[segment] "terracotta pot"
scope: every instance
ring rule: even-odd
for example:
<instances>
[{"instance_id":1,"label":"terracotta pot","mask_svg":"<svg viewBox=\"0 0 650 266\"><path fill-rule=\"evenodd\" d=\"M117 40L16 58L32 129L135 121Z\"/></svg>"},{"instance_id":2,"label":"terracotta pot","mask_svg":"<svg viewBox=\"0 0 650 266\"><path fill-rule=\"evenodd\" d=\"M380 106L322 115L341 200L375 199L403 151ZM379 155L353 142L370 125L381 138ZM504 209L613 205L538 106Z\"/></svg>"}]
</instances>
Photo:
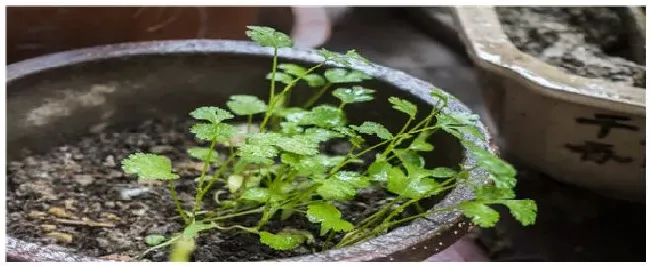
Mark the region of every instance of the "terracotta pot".
<instances>
[{"instance_id":1,"label":"terracotta pot","mask_svg":"<svg viewBox=\"0 0 650 266\"><path fill-rule=\"evenodd\" d=\"M466 47L480 74L482 90L492 118L497 125L493 132L501 138L504 153L511 158L538 169L564 182L582 186L612 197L630 200L645 201L645 92L643 88L627 87L604 80L592 79L570 74L518 50L505 34L493 7L454 7L453 11L455 22Z\"/></svg>"},{"instance_id":2,"label":"terracotta pot","mask_svg":"<svg viewBox=\"0 0 650 266\"><path fill-rule=\"evenodd\" d=\"M7 50L9 63L54 52L88 47L105 44L140 41L183 39L229 39L242 40L246 37L244 33L246 25L257 25L259 8L255 7L7 7Z\"/></svg>"},{"instance_id":3,"label":"terracotta pot","mask_svg":"<svg viewBox=\"0 0 650 266\"><path fill-rule=\"evenodd\" d=\"M249 94L266 97L268 84L264 78L271 61L271 51L248 42L197 40L134 43L111 45L65 52L23 61L7 66L7 129L8 159L16 158L24 148L37 152L72 141L83 135L105 127L139 123L146 119L174 116L184 117L197 106L208 105L223 106L230 94ZM283 260L290 261L422 261L452 244L467 232L469 226L460 211L440 213L418 220L371 240L349 247ZM401 72L375 65L353 67L376 78L364 85L377 90L375 97L382 99L392 96L404 97L423 107L433 103L429 93L433 86ZM97 258L81 257L39 244L25 242L12 237L11 231L5 241L7 255L11 260L30 261L101 261ZM472 168L476 160L465 153L457 139L447 134L440 133L431 139L437 151L428 159L445 166L454 167L461 164ZM368 120L380 122L391 128L400 127L401 120L384 114L392 112L390 106L378 100L350 109L350 123ZM427 204L425 208L445 208L473 198L472 188L467 185L459 185L434 204ZM279 53L280 61L312 65L322 60L315 52L283 49ZM468 140L492 152L496 152L483 125L477 124L487 141L479 140L467 135ZM450 95L449 106L444 112L470 113L469 109ZM487 173L476 168L470 174L470 181L483 183L488 181ZM291 98L299 102L307 99L309 90L297 88Z\"/></svg>"}]
</instances>

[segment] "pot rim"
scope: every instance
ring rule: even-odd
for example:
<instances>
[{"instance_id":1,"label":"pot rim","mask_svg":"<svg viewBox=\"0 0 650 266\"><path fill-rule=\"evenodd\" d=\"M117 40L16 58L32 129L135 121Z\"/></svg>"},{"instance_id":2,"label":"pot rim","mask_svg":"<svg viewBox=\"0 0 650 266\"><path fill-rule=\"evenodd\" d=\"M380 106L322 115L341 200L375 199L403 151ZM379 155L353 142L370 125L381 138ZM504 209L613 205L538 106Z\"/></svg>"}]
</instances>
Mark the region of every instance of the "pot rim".
<instances>
[{"instance_id":1,"label":"pot rim","mask_svg":"<svg viewBox=\"0 0 650 266\"><path fill-rule=\"evenodd\" d=\"M494 6L458 6L452 8L452 14L460 35L470 56L477 65L489 71L502 75L508 75L516 77L520 81L533 86L524 86L538 93L549 97L585 105L592 106L622 112L645 116L645 89L618 84L608 80L589 78L568 73L556 66L548 64L516 48L506 35L496 13Z\"/></svg>"},{"instance_id":2,"label":"pot rim","mask_svg":"<svg viewBox=\"0 0 650 266\"><path fill-rule=\"evenodd\" d=\"M154 55L204 54L217 54L222 53L249 56L260 56L269 57L273 54L271 48L263 48L249 41L215 40L173 40L123 43L104 45L61 52L21 61L7 66L7 85L16 80L50 69L69 66L86 62L122 57ZM414 220L409 224L395 229L388 233L346 248L334 249L307 255L282 259L274 261L359 261L392 260L391 256L409 249L426 248L422 243L447 236L452 241L435 243L431 248L440 251L449 246L467 232L470 224L464 221L462 211L445 211ZM470 109L450 94L428 83L397 70L373 64L363 64L355 61L350 67L372 76L376 79L390 84L396 89L405 91L430 104L436 104L436 100L429 96L429 91L435 89L448 97L448 106L441 111L445 113L472 113ZM8 235L5 240L7 256L32 261L111 261L104 259L74 255L63 250L47 248L42 245L19 240ZM470 185L458 185L439 202L434 205L433 209L446 208L475 197ZM297 60L305 64L322 62L322 58L313 50L287 49L278 49L278 58L282 60ZM465 139L497 155L497 148L482 122L478 120L475 124L480 130L484 140L465 133ZM475 183L489 183L488 172L478 168L470 171L470 180ZM461 164L470 169L476 165L476 158L463 151L464 158ZM334 64L326 64L330 66L341 66Z\"/></svg>"}]
</instances>

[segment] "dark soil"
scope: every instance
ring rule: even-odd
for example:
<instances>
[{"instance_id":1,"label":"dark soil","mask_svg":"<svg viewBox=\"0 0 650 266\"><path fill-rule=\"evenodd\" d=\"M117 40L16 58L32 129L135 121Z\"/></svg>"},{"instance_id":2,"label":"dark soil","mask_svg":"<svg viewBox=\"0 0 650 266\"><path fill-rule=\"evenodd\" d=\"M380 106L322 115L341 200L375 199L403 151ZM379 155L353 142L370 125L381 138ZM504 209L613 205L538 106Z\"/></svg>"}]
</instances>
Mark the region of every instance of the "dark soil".
<instances>
[{"instance_id":1,"label":"dark soil","mask_svg":"<svg viewBox=\"0 0 650 266\"><path fill-rule=\"evenodd\" d=\"M174 168L181 177L177 187L179 197L189 209L193 201L194 189L194 178L200 175L201 163L191 160L185 152L186 147L198 145L188 131L191 122L176 122L171 120L162 122L149 121L136 128L118 131L109 131L84 138L76 143L55 148L46 154L25 156L23 160L8 162L7 221L7 234L26 241L65 247L80 255L97 257L110 256L127 256L121 258L135 258L148 248L143 239L149 234L161 234L169 236L182 230L182 221L178 218L165 184L139 184L134 176L124 176L119 162L133 152L152 152L169 156L173 163ZM256 235L234 231L213 231L198 238L193 261L253 261L282 258L313 253L314 249L305 247L289 252L277 252L259 243ZM357 200L340 207L344 218L354 223L376 210L388 197L383 191L360 192ZM310 230L317 237L319 229L311 224L302 216L293 215L289 220L269 223L264 229L271 232L276 232L285 227ZM167 261L168 249L164 248L148 254L146 259L154 261ZM259 217L252 216L238 221L244 224L253 224ZM206 207L215 205L213 197L207 195L204 203ZM317 238L315 250L323 243L323 239Z\"/></svg>"},{"instance_id":2,"label":"dark soil","mask_svg":"<svg viewBox=\"0 0 650 266\"><path fill-rule=\"evenodd\" d=\"M645 88L645 66L637 64L626 56L632 49L630 45L631 41L623 19L614 7L498 7L496 9L506 34L515 45L519 49L550 64L561 67L571 73L590 78L602 78L640 88Z\"/></svg>"}]
</instances>

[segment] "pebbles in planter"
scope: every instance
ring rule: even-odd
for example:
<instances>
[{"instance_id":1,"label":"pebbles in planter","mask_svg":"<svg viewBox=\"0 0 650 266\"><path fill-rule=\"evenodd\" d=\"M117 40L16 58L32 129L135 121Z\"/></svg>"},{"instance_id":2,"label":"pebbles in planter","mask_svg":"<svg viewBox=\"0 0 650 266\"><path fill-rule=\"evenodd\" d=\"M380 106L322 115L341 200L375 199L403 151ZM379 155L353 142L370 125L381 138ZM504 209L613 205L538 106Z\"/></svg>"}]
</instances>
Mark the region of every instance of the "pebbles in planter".
<instances>
[{"instance_id":1,"label":"pebbles in planter","mask_svg":"<svg viewBox=\"0 0 650 266\"><path fill-rule=\"evenodd\" d=\"M169 156L181 177L177 187L179 196L190 209L195 190L193 179L200 174L200 168L191 167L177 168L197 163L185 152L188 147L204 145L195 141L194 137L188 130L193 121L181 122L170 119L163 121L148 121L137 127L119 131L108 129L64 146L54 148L46 154L33 154L18 161L8 163L7 175L10 183L7 193L7 232L18 239L45 244L55 244L73 250L80 255L96 257L129 259L136 258L149 247L144 240L149 234L158 234L168 237L182 230L183 226L165 184L139 184L135 177L121 174L122 170L119 162L133 152L155 150ZM308 254L314 252L306 247L286 252L275 251L260 243L258 236L234 231L222 231L214 230L200 236L197 240L197 249L193 256L193 261L254 261L283 258ZM388 195L383 191L364 190L359 193L357 200L338 206L346 219L350 221L359 221L378 209ZM286 227L311 231L315 236L319 236L319 228L303 217L293 216L285 221L274 220L268 224L268 231L278 231ZM146 255L145 260L167 261L169 250L164 248ZM236 221L241 224L255 224L259 217L244 217ZM203 205L207 208L215 207L214 197L206 197ZM323 244L324 239L316 237L316 246ZM74 170L64 167L72 163L77 165ZM215 192L227 189L222 186L216 186ZM323 147L329 151L333 147Z\"/></svg>"},{"instance_id":2,"label":"pebbles in planter","mask_svg":"<svg viewBox=\"0 0 650 266\"><path fill-rule=\"evenodd\" d=\"M495 7L496 11L502 24L505 33L518 49L542 60L549 64L563 68L570 73L590 78L604 79L630 86L640 88L645 88L645 65L635 62L633 56L630 52L634 49L630 46L632 36L628 34L630 26L625 23L619 7Z\"/></svg>"}]
</instances>

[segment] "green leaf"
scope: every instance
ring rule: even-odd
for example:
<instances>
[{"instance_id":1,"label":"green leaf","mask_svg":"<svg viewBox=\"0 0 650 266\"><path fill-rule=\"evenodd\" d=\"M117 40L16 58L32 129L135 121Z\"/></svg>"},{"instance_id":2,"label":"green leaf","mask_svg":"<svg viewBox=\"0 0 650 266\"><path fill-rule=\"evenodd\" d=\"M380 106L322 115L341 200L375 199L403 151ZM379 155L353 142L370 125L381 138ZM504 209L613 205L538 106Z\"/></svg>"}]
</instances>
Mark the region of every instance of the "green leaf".
<instances>
[{"instance_id":1,"label":"green leaf","mask_svg":"<svg viewBox=\"0 0 650 266\"><path fill-rule=\"evenodd\" d=\"M305 237L305 242L309 244L311 244L315 243L315 239L313 235L309 232L305 230L301 230L292 228L283 228L281 232L282 233L292 234L296 235L300 235Z\"/></svg>"},{"instance_id":2,"label":"green leaf","mask_svg":"<svg viewBox=\"0 0 650 266\"><path fill-rule=\"evenodd\" d=\"M297 135L290 137L284 137L280 138L278 142L275 143L275 145L285 151L297 154L304 155L313 155L318 154L319 141L304 135Z\"/></svg>"},{"instance_id":3,"label":"green leaf","mask_svg":"<svg viewBox=\"0 0 650 266\"><path fill-rule=\"evenodd\" d=\"M281 141L285 137L282 134L274 132L259 132L249 136L248 141L249 144L255 145L259 145L270 146L275 144Z\"/></svg>"},{"instance_id":4,"label":"green leaf","mask_svg":"<svg viewBox=\"0 0 650 266\"><path fill-rule=\"evenodd\" d=\"M326 141L335 138L340 138L344 137L344 135L340 133L330 130L319 128L310 128L304 131L305 135L322 142L322 141Z\"/></svg>"},{"instance_id":5,"label":"green leaf","mask_svg":"<svg viewBox=\"0 0 650 266\"><path fill-rule=\"evenodd\" d=\"M235 193L237 191L242 187L244 179L242 176L236 175L232 175L228 177L226 184L228 188L231 193Z\"/></svg>"},{"instance_id":6,"label":"green leaf","mask_svg":"<svg viewBox=\"0 0 650 266\"><path fill-rule=\"evenodd\" d=\"M352 71L348 71L342 68L332 68L325 71L324 74L325 78L331 83L351 83L360 82L371 79L372 77L362 72L353 70Z\"/></svg>"},{"instance_id":7,"label":"green leaf","mask_svg":"<svg viewBox=\"0 0 650 266\"><path fill-rule=\"evenodd\" d=\"M210 152L210 148L198 147L194 147L187 149L187 153L192 157L198 160L202 161L206 161ZM211 156L210 154L209 162L216 163L219 161L218 154L217 152L213 150Z\"/></svg>"},{"instance_id":8,"label":"green leaf","mask_svg":"<svg viewBox=\"0 0 650 266\"><path fill-rule=\"evenodd\" d=\"M303 113L307 113L304 109L297 107L293 107L285 108L287 107L276 106L278 107L274 108L273 114L274 114L281 117L286 117L292 114Z\"/></svg>"},{"instance_id":9,"label":"green leaf","mask_svg":"<svg viewBox=\"0 0 650 266\"><path fill-rule=\"evenodd\" d=\"M301 66L293 64L280 64L276 67L279 69L283 70L283 72L296 76L300 76L304 75L307 71L307 69Z\"/></svg>"},{"instance_id":10,"label":"green leaf","mask_svg":"<svg viewBox=\"0 0 650 266\"><path fill-rule=\"evenodd\" d=\"M491 201L505 199L511 199L515 197L515 194L512 188L499 188L493 185L482 185L474 188L475 195L478 201Z\"/></svg>"},{"instance_id":11,"label":"green leaf","mask_svg":"<svg viewBox=\"0 0 650 266\"><path fill-rule=\"evenodd\" d=\"M424 197L432 193L439 192L435 189L439 188L439 184L432 179L415 176L407 176L398 168L392 168L388 170L387 184L389 192L408 198L417 199Z\"/></svg>"},{"instance_id":12,"label":"green leaf","mask_svg":"<svg viewBox=\"0 0 650 266\"><path fill-rule=\"evenodd\" d=\"M274 80L278 82L289 85L294 79L294 77L288 74L286 74L281 72L277 72L276 72L274 77L273 74L274 73L269 73L266 75L266 79L269 80Z\"/></svg>"},{"instance_id":13,"label":"green leaf","mask_svg":"<svg viewBox=\"0 0 650 266\"><path fill-rule=\"evenodd\" d=\"M372 93L374 93L374 90L367 89L357 86L352 87L354 88L339 88L333 91L332 95L339 99L342 103L347 104L369 101L373 99Z\"/></svg>"},{"instance_id":14,"label":"green leaf","mask_svg":"<svg viewBox=\"0 0 650 266\"><path fill-rule=\"evenodd\" d=\"M491 173L489 177L495 181L495 185L500 188L512 188L516 186L516 171L513 166L502 160L495 155L470 142L464 141L463 144L468 154L476 159L478 166Z\"/></svg>"},{"instance_id":15,"label":"green leaf","mask_svg":"<svg viewBox=\"0 0 650 266\"><path fill-rule=\"evenodd\" d=\"M250 188L249 188L243 193L241 197L246 200L252 201L260 203L266 203L269 198L269 192L268 188L252 187Z\"/></svg>"},{"instance_id":16,"label":"green leaf","mask_svg":"<svg viewBox=\"0 0 650 266\"><path fill-rule=\"evenodd\" d=\"M222 122L222 121L232 119L234 116L227 111L218 107L210 106L205 107L201 107L197 108L189 114L193 117L198 120L205 120L215 124Z\"/></svg>"},{"instance_id":17,"label":"green leaf","mask_svg":"<svg viewBox=\"0 0 650 266\"><path fill-rule=\"evenodd\" d=\"M335 107L330 106L326 105L322 105L313 108L311 112L311 118L314 124L322 128L333 128L337 127L344 126L346 122L342 111Z\"/></svg>"},{"instance_id":18,"label":"green leaf","mask_svg":"<svg viewBox=\"0 0 650 266\"><path fill-rule=\"evenodd\" d=\"M485 204L478 202L473 202L467 201L459 204L458 207L463 211L465 216L472 219L472 222L479 226L484 228L491 227L495 226L499 218L499 213Z\"/></svg>"},{"instance_id":19,"label":"green leaf","mask_svg":"<svg viewBox=\"0 0 650 266\"><path fill-rule=\"evenodd\" d=\"M315 156L306 156L301 158L297 164L292 164L293 168L298 171L298 175L301 176L315 177L323 175L327 171L343 161L346 158L343 156L330 156L319 154Z\"/></svg>"},{"instance_id":20,"label":"green leaf","mask_svg":"<svg viewBox=\"0 0 650 266\"><path fill-rule=\"evenodd\" d=\"M425 161L423 157L418 154L418 153L411 150L401 149L397 149L399 150L395 150L395 152L400 161L408 165L412 165L417 167L422 168L425 166Z\"/></svg>"},{"instance_id":21,"label":"green leaf","mask_svg":"<svg viewBox=\"0 0 650 266\"><path fill-rule=\"evenodd\" d=\"M352 199L356 195L356 191L355 187L348 183L344 181L334 178L330 178L317 181L322 185L317 188L316 193L322 197L326 200L339 200L343 201Z\"/></svg>"},{"instance_id":22,"label":"green leaf","mask_svg":"<svg viewBox=\"0 0 650 266\"><path fill-rule=\"evenodd\" d=\"M315 88L323 86L326 82L324 78L320 75L316 74L311 73L313 74L309 74L302 77L302 79L306 81L309 87Z\"/></svg>"},{"instance_id":23,"label":"green leaf","mask_svg":"<svg viewBox=\"0 0 650 266\"><path fill-rule=\"evenodd\" d=\"M290 135L302 134L304 131L304 129L297 124L299 123L291 122L281 122L280 125L281 128L281 132L285 134Z\"/></svg>"},{"instance_id":24,"label":"green leaf","mask_svg":"<svg viewBox=\"0 0 650 266\"><path fill-rule=\"evenodd\" d=\"M270 164L274 161L270 159L274 157L280 152L274 147L272 146L262 145L248 144L244 144L239 147L240 156L243 160L251 163Z\"/></svg>"},{"instance_id":25,"label":"green leaf","mask_svg":"<svg viewBox=\"0 0 650 266\"><path fill-rule=\"evenodd\" d=\"M234 95L230 97L230 100L226 104L235 114L240 115L251 115L265 112L267 108L266 104L261 100L255 96L243 95Z\"/></svg>"},{"instance_id":26,"label":"green leaf","mask_svg":"<svg viewBox=\"0 0 650 266\"><path fill-rule=\"evenodd\" d=\"M534 200L524 199L526 200L508 200L503 203L507 206L514 218L518 220L523 226L534 225L536 220L537 212L537 206Z\"/></svg>"},{"instance_id":27,"label":"green leaf","mask_svg":"<svg viewBox=\"0 0 650 266\"><path fill-rule=\"evenodd\" d=\"M249 30L244 33L253 41L257 43L262 47L283 48L289 48L293 47L293 42L291 38L286 34L279 32L274 29L269 27L257 26L246 26Z\"/></svg>"},{"instance_id":28,"label":"green leaf","mask_svg":"<svg viewBox=\"0 0 650 266\"><path fill-rule=\"evenodd\" d=\"M260 238L260 242L276 250L292 250L296 248L306 240L305 236L299 234L295 234L291 233L281 232L277 234L273 234L262 230L259 234Z\"/></svg>"},{"instance_id":29,"label":"green leaf","mask_svg":"<svg viewBox=\"0 0 650 266\"><path fill-rule=\"evenodd\" d=\"M186 238L193 238L197 236L200 232L214 228L215 228L215 224L208 224L201 222L196 222L196 221L184 228L183 235Z\"/></svg>"},{"instance_id":30,"label":"green leaf","mask_svg":"<svg viewBox=\"0 0 650 266\"><path fill-rule=\"evenodd\" d=\"M369 181L365 178L358 172L350 171L338 171L333 177L349 184L357 188L361 188L366 187L370 185Z\"/></svg>"},{"instance_id":31,"label":"green leaf","mask_svg":"<svg viewBox=\"0 0 650 266\"><path fill-rule=\"evenodd\" d=\"M340 211L330 204L326 203L317 203L313 204L309 204L307 211L307 217L310 222L315 223L321 223L321 236L326 234L331 230L338 232L346 232L350 231L355 228L352 224L342 219Z\"/></svg>"},{"instance_id":32,"label":"green leaf","mask_svg":"<svg viewBox=\"0 0 650 266\"><path fill-rule=\"evenodd\" d=\"M374 122L363 122L360 126L352 125L349 127L361 133L369 134L371 135L373 134L382 139L387 140L393 138L393 136L391 132L387 130L384 126L378 123Z\"/></svg>"},{"instance_id":33,"label":"green leaf","mask_svg":"<svg viewBox=\"0 0 650 266\"><path fill-rule=\"evenodd\" d=\"M377 181L386 181L388 176L388 171L392 166L391 164L385 161L381 161L377 160L370 165L368 169L368 174L371 179Z\"/></svg>"},{"instance_id":34,"label":"green leaf","mask_svg":"<svg viewBox=\"0 0 650 266\"><path fill-rule=\"evenodd\" d=\"M163 235L159 234L150 234L146 236L145 236L144 240L147 245L151 246L155 246L165 241L166 239L167 238Z\"/></svg>"},{"instance_id":35,"label":"green leaf","mask_svg":"<svg viewBox=\"0 0 650 266\"><path fill-rule=\"evenodd\" d=\"M197 138L201 140L212 141L210 140L216 139L217 142L225 142L230 140L236 133L236 129L232 125L223 123L215 124L202 123L198 123L193 126L190 130L195 136Z\"/></svg>"},{"instance_id":36,"label":"green leaf","mask_svg":"<svg viewBox=\"0 0 650 266\"><path fill-rule=\"evenodd\" d=\"M150 180L172 180L180 177L172 172L171 162L168 157L152 154L136 153L131 155L122 161L122 169L127 173L137 175L139 179Z\"/></svg>"},{"instance_id":37,"label":"green leaf","mask_svg":"<svg viewBox=\"0 0 650 266\"><path fill-rule=\"evenodd\" d=\"M440 90L436 89L432 89L430 95L434 98L436 98L440 100L442 104L438 107L440 108L443 108L447 106L448 102L448 97L445 93Z\"/></svg>"},{"instance_id":38,"label":"green leaf","mask_svg":"<svg viewBox=\"0 0 650 266\"><path fill-rule=\"evenodd\" d=\"M346 57L353 59L358 60L365 63L370 63L370 61L366 58L360 55L356 50L352 49L353 50L348 50L345 54Z\"/></svg>"},{"instance_id":39,"label":"green leaf","mask_svg":"<svg viewBox=\"0 0 650 266\"><path fill-rule=\"evenodd\" d=\"M479 139L484 140L484 136L478 128L475 123L479 118L477 115L469 114L456 113L450 115L441 113L436 116L436 126L460 139L466 138L461 134L467 134L475 137Z\"/></svg>"},{"instance_id":40,"label":"green leaf","mask_svg":"<svg viewBox=\"0 0 650 266\"><path fill-rule=\"evenodd\" d=\"M427 139L431 134L432 133L428 131L424 131L419 134L413 141L408 148L409 149L414 151L425 152L429 152L434 150L434 146L428 143L427 144Z\"/></svg>"},{"instance_id":41,"label":"green leaf","mask_svg":"<svg viewBox=\"0 0 650 266\"><path fill-rule=\"evenodd\" d=\"M406 100L395 97L391 97L390 96L389 101L392 105L393 108L408 115L411 119L415 119L417 112L417 106Z\"/></svg>"},{"instance_id":42,"label":"green leaf","mask_svg":"<svg viewBox=\"0 0 650 266\"><path fill-rule=\"evenodd\" d=\"M438 167L440 168L436 168L431 171L431 176L441 178L453 177L452 176L456 175L456 171L452 169L443 167Z\"/></svg>"},{"instance_id":43,"label":"green leaf","mask_svg":"<svg viewBox=\"0 0 650 266\"><path fill-rule=\"evenodd\" d=\"M327 61L332 61L343 65L350 66L350 64L349 60L358 60L364 63L369 63L370 61L357 53L356 50L350 50L345 53L345 55L343 55L321 48L322 49L316 52L323 57Z\"/></svg>"}]
</instances>

